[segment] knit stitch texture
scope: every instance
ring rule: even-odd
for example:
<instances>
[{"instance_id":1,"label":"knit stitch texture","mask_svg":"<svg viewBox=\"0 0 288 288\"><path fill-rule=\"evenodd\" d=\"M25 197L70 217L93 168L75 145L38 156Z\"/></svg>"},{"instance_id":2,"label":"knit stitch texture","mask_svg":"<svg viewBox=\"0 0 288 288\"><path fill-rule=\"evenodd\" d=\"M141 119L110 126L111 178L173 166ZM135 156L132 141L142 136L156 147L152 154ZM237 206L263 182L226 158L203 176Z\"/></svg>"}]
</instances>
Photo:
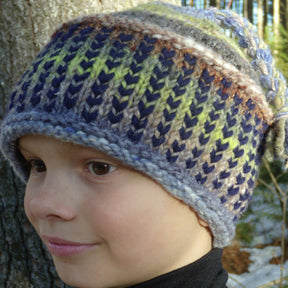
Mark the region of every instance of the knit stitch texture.
<instances>
[{"instance_id":1,"label":"knit stitch texture","mask_svg":"<svg viewBox=\"0 0 288 288\"><path fill-rule=\"evenodd\" d=\"M25 134L41 134L101 150L155 179L172 195L189 205L208 223L214 238L214 247L224 247L234 236L235 222L247 208L258 174L260 160L265 150L268 156L285 156L286 122L281 115L287 115L287 91L285 79L275 67L270 51L262 40L258 38L250 23L228 10L219 11L215 9L199 10L156 2L151 2L123 12L85 16L64 24L56 31L19 82L12 93L7 115L2 124L0 134L0 148L22 180L27 181L30 173L25 170L22 157L18 149L18 139Z\"/></svg>"}]
</instances>

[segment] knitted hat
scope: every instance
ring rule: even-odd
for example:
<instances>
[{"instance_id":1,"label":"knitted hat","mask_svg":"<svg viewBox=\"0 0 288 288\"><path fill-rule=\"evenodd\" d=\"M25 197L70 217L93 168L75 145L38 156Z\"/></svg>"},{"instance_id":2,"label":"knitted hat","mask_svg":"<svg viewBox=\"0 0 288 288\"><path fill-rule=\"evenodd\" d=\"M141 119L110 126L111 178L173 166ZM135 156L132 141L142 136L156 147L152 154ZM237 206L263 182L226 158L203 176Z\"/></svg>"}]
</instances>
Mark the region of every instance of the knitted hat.
<instances>
[{"instance_id":1,"label":"knitted hat","mask_svg":"<svg viewBox=\"0 0 288 288\"><path fill-rule=\"evenodd\" d=\"M25 134L41 134L101 150L155 179L172 195L190 206L208 223L214 238L214 247L224 247L233 238L235 222L246 208L251 197L258 171L259 162L268 141L273 143L268 150L271 155L284 157L287 141L285 116L288 110L286 100L287 94L286 83L280 72L276 70L269 49L256 35L250 23L228 10L220 11L215 9L199 10L156 2L151 2L123 12L82 17L62 25L54 34L50 42L40 53L15 88L12 94L7 115L1 126L0 138L1 150L23 180L27 181L28 173L23 167L23 160L19 152L17 140Z\"/></svg>"}]
</instances>

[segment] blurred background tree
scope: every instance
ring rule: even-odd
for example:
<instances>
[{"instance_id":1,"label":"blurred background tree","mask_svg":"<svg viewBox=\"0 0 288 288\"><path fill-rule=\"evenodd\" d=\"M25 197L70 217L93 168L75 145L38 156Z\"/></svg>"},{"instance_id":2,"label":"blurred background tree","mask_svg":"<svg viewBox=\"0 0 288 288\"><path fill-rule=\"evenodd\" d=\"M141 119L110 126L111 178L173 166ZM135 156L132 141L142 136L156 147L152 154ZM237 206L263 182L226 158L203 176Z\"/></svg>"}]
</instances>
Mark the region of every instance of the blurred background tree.
<instances>
[{"instance_id":1,"label":"blurred background tree","mask_svg":"<svg viewBox=\"0 0 288 288\"><path fill-rule=\"evenodd\" d=\"M191 6L197 8L205 8L209 6L213 6L222 9L228 8L249 19L250 22L253 23L258 32L258 35L266 41L270 45L278 67L283 73L287 80L288 78L288 0L215 0L182 0L182 6Z\"/></svg>"},{"instance_id":2,"label":"blurred background tree","mask_svg":"<svg viewBox=\"0 0 288 288\"><path fill-rule=\"evenodd\" d=\"M125 9L150 0L47 0L0 0L0 118L0 122L4 115L5 108L11 88L19 79L24 72L29 63L33 60L40 49L48 40L51 34L60 23L77 16L99 12L108 12ZM19 182L8 165L0 154L0 288L42 288L63 287L67 286L58 279L49 255L26 218L23 208L24 187ZM168 0L164 2L179 4L178 0Z\"/></svg>"}]
</instances>

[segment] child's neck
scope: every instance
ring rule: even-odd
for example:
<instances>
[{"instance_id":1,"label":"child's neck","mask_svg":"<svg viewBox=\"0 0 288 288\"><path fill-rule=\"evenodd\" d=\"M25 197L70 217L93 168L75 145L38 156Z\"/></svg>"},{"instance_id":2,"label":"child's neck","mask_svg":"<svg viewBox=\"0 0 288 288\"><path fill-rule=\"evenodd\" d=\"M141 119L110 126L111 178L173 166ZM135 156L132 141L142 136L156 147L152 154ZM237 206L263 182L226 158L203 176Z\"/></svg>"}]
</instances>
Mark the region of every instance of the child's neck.
<instances>
[{"instance_id":1,"label":"child's neck","mask_svg":"<svg viewBox=\"0 0 288 288\"><path fill-rule=\"evenodd\" d=\"M142 283L134 285L128 288L226 288L226 283L228 279L228 273L223 269L221 260L222 256L222 249L215 248L207 254L200 259L195 262L181 268L168 273L157 277Z\"/></svg>"}]
</instances>

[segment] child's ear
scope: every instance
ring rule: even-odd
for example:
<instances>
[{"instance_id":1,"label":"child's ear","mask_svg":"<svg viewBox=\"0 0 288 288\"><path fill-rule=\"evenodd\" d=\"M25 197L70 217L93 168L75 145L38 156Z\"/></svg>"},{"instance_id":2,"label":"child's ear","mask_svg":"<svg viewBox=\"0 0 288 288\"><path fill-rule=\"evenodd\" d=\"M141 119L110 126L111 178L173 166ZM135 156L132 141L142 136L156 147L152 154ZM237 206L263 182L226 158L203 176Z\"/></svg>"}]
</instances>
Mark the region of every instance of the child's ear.
<instances>
[{"instance_id":1,"label":"child's ear","mask_svg":"<svg viewBox=\"0 0 288 288\"><path fill-rule=\"evenodd\" d=\"M203 227L207 228L209 226L207 222L202 219L198 217L199 224Z\"/></svg>"},{"instance_id":2,"label":"child's ear","mask_svg":"<svg viewBox=\"0 0 288 288\"><path fill-rule=\"evenodd\" d=\"M209 226L207 222L199 217L199 216L192 208L182 202L183 204L188 206L191 211L196 214L196 216L198 220L198 222L200 225L201 226L205 228L208 228L209 230Z\"/></svg>"}]
</instances>

